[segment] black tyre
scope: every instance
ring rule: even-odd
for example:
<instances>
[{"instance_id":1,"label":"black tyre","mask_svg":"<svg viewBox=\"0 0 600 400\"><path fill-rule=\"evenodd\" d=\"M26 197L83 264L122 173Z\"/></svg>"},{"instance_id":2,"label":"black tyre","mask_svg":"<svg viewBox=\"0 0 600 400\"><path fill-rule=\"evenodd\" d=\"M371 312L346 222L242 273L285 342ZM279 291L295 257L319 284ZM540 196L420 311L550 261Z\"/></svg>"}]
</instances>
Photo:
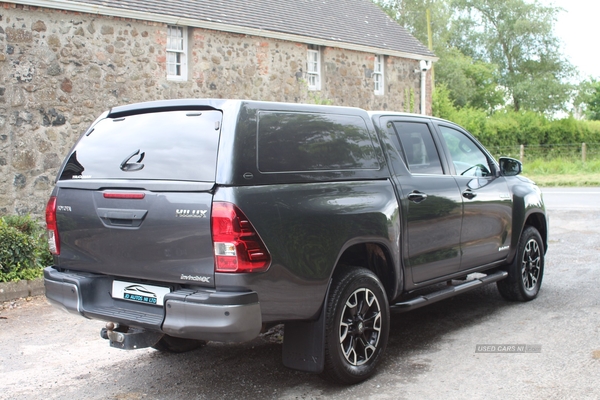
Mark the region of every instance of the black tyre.
<instances>
[{"instance_id":1,"label":"black tyre","mask_svg":"<svg viewBox=\"0 0 600 400\"><path fill-rule=\"evenodd\" d=\"M205 345L206 345L206 341L191 339L181 338L170 336L165 334L156 344L151 347L157 350L174 353L182 353L194 350Z\"/></svg>"},{"instance_id":2,"label":"black tyre","mask_svg":"<svg viewBox=\"0 0 600 400\"><path fill-rule=\"evenodd\" d=\"M354 268L334 279L326 307L325 366L322 378L344 384L351 384L360 382L371 376L380 362L387 344L389 331L389 307L387 298L383 287L377 276L371 271L364 268Z\"/></svg>"},{"instance_id":3,"label":"black tyre","mask_svg":"<svg viewBox=\"0 0 600 400\"><path fill-rule=\"evenodd\" d=\"M530 301L537 297L541 287L544 269L544 245L541 236L535 227L528 226L524 230L519 241L517 252L513 263L509 265L507 270L508 274L507 278L497 282L498 289L502 296L508 300L515 301Z\"/></svg>"}]
</instances>

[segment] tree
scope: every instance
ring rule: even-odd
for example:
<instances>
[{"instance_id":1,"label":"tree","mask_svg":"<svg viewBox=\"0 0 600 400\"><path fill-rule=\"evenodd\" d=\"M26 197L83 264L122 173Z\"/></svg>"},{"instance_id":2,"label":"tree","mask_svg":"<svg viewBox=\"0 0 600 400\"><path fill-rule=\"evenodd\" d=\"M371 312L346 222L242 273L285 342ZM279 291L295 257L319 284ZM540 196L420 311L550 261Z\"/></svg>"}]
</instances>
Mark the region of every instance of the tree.
<instances>
[{"instance_id":1,"label":"tree","mask_svg":"<svg viewBox=\"0 0 600 400\"><path fill-rule=\"evenodd\" d=\"M498 106L504 104L504 93L498 85L498 71L495 65L480 60L476 61L450 45L452 30L453 10L450 0L379 0L379 5L393 18L419 40L423 43L428 43L427 9L430 13L433 48L434 53L439 57L439 61L434 64L436 87L443 85L450 100L458 107L471 107L484 109L489 112Z\"/></svg>"},{"instance_id":2,"label":"tree","mask_svg":"<svg viewBox=\"0 0 600 400\"><path fill-rule=\"evenodd\" d=\"M498 84L499 76L498 69L496 65L479 60L474 60L453 47L439 52L440 61L435 66L437 85L444 85L449 92L449 97L457 107L473 107L491 112L498 107L504 105L505 93Z\"/></svg>"},{"instance_id":3,"label":"tree","mask_svg":"<svg viewBox=\"0 0 600 400\"><path fill-rule=\"evenodd\" d=\"M560 52L558 39L553 34L554 25L559 8L543 6L535 0L374 0L393 18L424 44L428 42L426 10L430 10L433 35L433 50L440 60L434 65L436 86L441 83L446 86L450 98L457 107L472 107L492 112L504 104L517 111L528 110L550 114L558 110L564 110L573 93L573 85L568 82L576 71Z\"/></svg>"},{"instance_id":4,"label":"tree","mask_svg":"<svg viewBox=\"0 0 600 400\"><path fill-rule=\"evenodd\" d=\"M577 90L577 95L574 102L575 109L579 116L583 115L590 120L600 120L600 81L591 78L580 83Z\"/></svg>"},{"instance_id":5,"label":"tree","mask_svg":"<svg viewBox=\"0 0 600 400\"><path fill-rule=\"evenodd\" d=\"M543 6L536 2L530 4L524 0L454 0L456 18L450 43L475 60L479 60L497 65L499 74L498 84L505 88L516 111L523 109L544 112L551 112L563 109L571 94L573 87L566 80L573 75L575 69L561 56L558 39L553 34L554 25L559 8Z\"/></svg>"},{"instance_id":6,"label":"tree","mask_svg":"<svg viewBox=\"0 0 600 400\"><path fill-rule=\"evenodd\" d=\"M372 0L377 4L392 18L405 28L416 38L423 44L428 44L428 32L426 10L430 10L431 20L431 25L433 37L433 51L437 53L438 50L447 48L450 30L450 23L452 15L452 11L449 0Z\"/></svg>"}]
</instances>

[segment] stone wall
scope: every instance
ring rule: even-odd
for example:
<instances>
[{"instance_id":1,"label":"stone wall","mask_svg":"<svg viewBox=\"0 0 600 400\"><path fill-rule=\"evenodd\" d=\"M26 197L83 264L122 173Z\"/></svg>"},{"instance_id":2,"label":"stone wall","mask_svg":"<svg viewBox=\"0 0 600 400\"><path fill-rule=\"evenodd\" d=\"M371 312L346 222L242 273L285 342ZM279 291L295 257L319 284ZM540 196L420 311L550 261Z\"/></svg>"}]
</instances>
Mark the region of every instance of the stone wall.
<instances>
[{"instance_id":1,"label":"stone wall","mask_svg":"<svg viewBox=\"0 0 600 400\"><path fill-rule=\"evenodd\" d=\"M335 48L324 48L322 52L323 79L321 92L308 92L303 73L306 68L306 44L189 27L189 78L185 83L166 80L166 28L165 24L0 3L0 215L30 213L41 218L61 162L79 136L99 114L113 106L135 102L174 98L243 98L272 101L301 102L330 102L336 105L358 106L367 109L383 109L419 112L420 73L414 73L419 61L385 56L385 96L374 96L372 76L375 55ZM430 108L431 91L429 85L428 102Z\"/></svg>"}]
</instances>

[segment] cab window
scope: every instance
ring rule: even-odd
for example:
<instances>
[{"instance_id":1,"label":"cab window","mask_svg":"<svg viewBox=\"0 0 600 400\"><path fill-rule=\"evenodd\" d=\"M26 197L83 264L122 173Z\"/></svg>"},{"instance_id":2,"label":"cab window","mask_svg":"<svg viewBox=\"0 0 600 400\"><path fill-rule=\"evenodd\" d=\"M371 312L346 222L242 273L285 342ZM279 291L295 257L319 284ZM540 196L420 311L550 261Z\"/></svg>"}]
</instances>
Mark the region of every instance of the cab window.
<instances>
[{"instance_id":1,"label":"cab window","mask_svg":"<svg viewBox=\"0 0 600 400\"><path fill-rule=\"evenodd\" d=\"M415 122L395 122L394 126L401 145L401 152L408 168L412 174L443 174L443 170L441 164L439 155L432 137L431 132L427 124Z\"/></svg>"},{"instance_id":2,"label":"cab window","mask_svg":"<svg viewBox=\"0 0 600 400\"><path fill-rule=\"evenodd\" d=\"M485 177L491 175L491 170L488 158L478 146L466 135L458 130L443 126L439 126L444 141L451 156L451 160L457 175L475 177Z\"/></svg>"}]
</instances>

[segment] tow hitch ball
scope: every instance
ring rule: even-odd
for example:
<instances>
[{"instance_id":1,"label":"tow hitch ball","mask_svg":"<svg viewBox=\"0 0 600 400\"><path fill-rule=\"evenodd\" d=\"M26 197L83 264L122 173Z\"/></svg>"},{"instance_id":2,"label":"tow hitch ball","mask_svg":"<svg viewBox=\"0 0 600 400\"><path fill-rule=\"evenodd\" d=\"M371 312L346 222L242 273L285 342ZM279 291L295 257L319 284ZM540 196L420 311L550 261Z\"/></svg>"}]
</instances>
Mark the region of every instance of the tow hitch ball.
<instances>
[{"instance_id":1,"label":"tow hitch ball","mask_svg":"<svg viewBox=\"0 0 600 400\"><path fill-rule=\"evenodd\" d=\"M105 328L101 328L100 335L103 339L109 340L110 346L113 347L128 350L138 349L153 346L160 340L163 335L161 332L148 331L141 328L124 326L113 322L108 322Z\"/></svg>"}]
</instances>

